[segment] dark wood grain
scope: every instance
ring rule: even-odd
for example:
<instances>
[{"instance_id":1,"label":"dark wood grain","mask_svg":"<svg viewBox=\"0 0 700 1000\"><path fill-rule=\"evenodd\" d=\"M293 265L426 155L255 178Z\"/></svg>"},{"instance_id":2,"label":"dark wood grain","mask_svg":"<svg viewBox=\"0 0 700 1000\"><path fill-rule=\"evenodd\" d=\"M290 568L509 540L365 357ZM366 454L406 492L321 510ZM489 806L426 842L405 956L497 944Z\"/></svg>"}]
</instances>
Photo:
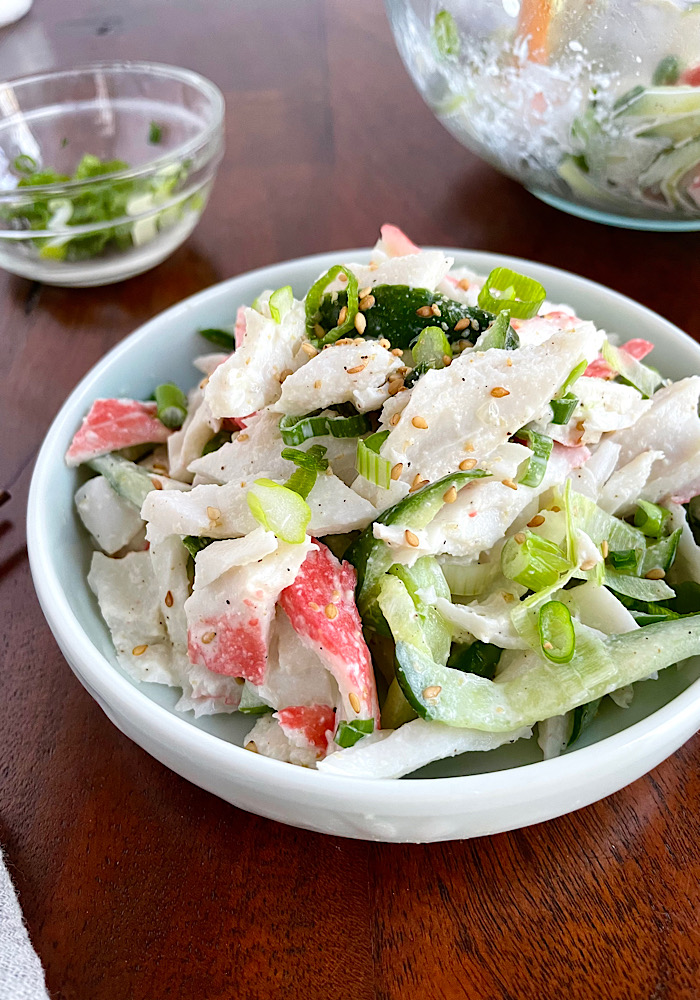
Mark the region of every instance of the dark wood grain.
<instances>
[{"instance_id":1,"label":"dark wood grain","mask_svg":"<svg viewBox=\"0 0 700 1000\"><path fill-rule=\"evenodd\" d=\"M211 203L196 233L172 258L148 274L109 289L62 291L0 274L1 485L13 492L0 513L0 599L2 603L1 800L0 833L54 1000L231 1000L239 998L427 1000L690 1000L700 997L700 816L699 739L625 791L569 817L494 839L430 846L370 845L297 831L238 811L167 771L118 732L74 679L47 629L33 594L24 547L24 508L32 461L47 427L69 390L112 344L155 313L224 277L287 257L372 242L380 223L394 220L420 242L487 249L534 258L579 272L633 296L696 335L700 330L698 235L657 235L606 229L556 213L461 149L424 107L399 62L379 0L122 0L39 0L23 22L0 33L0 75L5 76L104 58L146 58L191 66L216 80L227 99L227 151Z\"/></svg>"}]
</instances>

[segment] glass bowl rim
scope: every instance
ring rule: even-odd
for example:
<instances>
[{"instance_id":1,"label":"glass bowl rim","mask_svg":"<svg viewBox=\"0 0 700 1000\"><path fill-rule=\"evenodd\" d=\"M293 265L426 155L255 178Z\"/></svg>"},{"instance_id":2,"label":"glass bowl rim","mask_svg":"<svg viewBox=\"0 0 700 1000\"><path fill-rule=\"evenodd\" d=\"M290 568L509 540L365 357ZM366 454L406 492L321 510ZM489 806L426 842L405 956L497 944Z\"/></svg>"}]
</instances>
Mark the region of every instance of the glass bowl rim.
<instances>
[{"instance_id":1,"label":"glass bowl rim","mask_svg":"<svg viewBox=\"0 0 700 1000\"><path fill-rule=\"evenodd\" d=\"M111 72L174 79L192 86L210 100L211 118L194 136L165 153L141 165L85 179L65 181L0 192L0 203L10 203L17 198L25 198L29 190L34 195L56 195L64 191L77 192L82 187L141 177L157 170L176 160L180 160L202 147L221 130L224 114L225 104L222 92L214 83L195 71L162 63L142 61L119 60L115 61L101 61L84 64L68 69L52 70L13 79L0 81L0 94L7 88L12 88L65 78L94 75L100 72ZM12 122L16 114L18 118L22 117L22 112L17 112L0 123Z\"/></svg>"}]
</instances>

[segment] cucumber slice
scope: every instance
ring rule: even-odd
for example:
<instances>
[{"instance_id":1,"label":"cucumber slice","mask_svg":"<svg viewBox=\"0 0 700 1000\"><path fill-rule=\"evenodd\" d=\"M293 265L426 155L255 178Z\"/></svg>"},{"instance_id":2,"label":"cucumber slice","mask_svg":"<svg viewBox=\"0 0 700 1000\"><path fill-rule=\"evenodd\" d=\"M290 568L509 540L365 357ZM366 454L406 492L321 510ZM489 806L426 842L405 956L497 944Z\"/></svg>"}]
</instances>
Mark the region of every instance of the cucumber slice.
<instances>
[{"instance_id":1,"label":"cucumber slice","mask_svg":"<svg viewBox=\"0 0 700 1000\"><path fill-rule=\"evenodd\" d=\"M365 336L372 338L387 338L393 347L410 348L424 327L439 326L445 333L449 342L461 339L474 339L494 320L493 314L479 308L465 305L440 293L404 285L376 285L371 293L375 300L374 304L363 311L366 321ZM333 329L337 324L339 313L347 303L347 292L325 294L314 320L325 330ZM455 327L463 319L469 320L469 326L456 332ZM436 307L439 312L431 311L425 307ZM428 315L419 315L418 310L425 310Z\"/></svg>"},{"instance_id":2,"label":"cucumber slice","mask_svg":"<svg viewBox=\"0 0 700 1000\"><path fill-rule=\"evenodd\" d=\"M617 114L621 117L634 116L655 117L659 116L665 118L671 115L689 114L700 112L700 88L689 86L660 86L646 88L639 96L618 110Z\"/></svg>"},{"instance_id":3,"label":"cucumber slice","mask_svg":"<svg viewBox=\"0 0 700 1000\"><path fill-rule=\"evenodd\" d=\"M572 157L565 157L557 168L560 176L568 185L575 196L586 202L597 203L605 207L613 207L618 208L618 198L614 195L597 186L584 171L580 168Z\"/></svg>"},{"instance_id":4,"label":"cucumber slice","mask_svg":"<svg viewBox=\"0 0 700 1000\"><path fill-rule=\"evenodd\" d=\"M656 138L670 140L675 146L688 140L700 137L700 112L697 113L666 118L637 134L639 138L652 139Z\"/></svg>"},{"instance_id":5,"label":"cucumber slice","mask_svg":"<svg viewBox=\"0 0 700 1000\"><path fill-rule=\"evenodd\" d=\"M385 511L376 519L376 523L387 525L400 525L410 529L423 528L432 520L444 504L444 495L453 484L458 491L472 479L488 476L483 470L476 469L469 472L457 472L446 476L416 491ZM372 524L370 524L348 550L346 557L357 569L357 603L360 614L364 616L375 601L382 578L393 565L393 555L385 542L374 537Z\"/></svg>"},{"instance_id":6,"label":"cucumber slice","mask_svg":"<svg viewBox=\"0 0 700 1000\"><path fill-rule=\"evenodd\" d=\"M647 170L640 175L639 182L640 189L651 188L658 185L668 205L673 208L678 207L685 207L683 193L679 188L679 184L688 172L695 166L700 166L700 137L659 155Z\"/></svg>"},{"instance_id":7,"label":"cucumber slice","mask_svg":"<svg viewBox=\"0 0 700 1000\"><path fill-rule=\"evenodd\" d=\"M274 711L271 707L260 698L252 685L247 680L243 686L240 704L239 702L238 711L244 714L255 715L260 715Z\"/></svg>"},{"instance_id":8,"label":"cucumber slice","mask_svg":"<svg viewBox=\"0 0 700 1000\"><path fill-rule=\"evenodd\" d=\"M114 490L124 499L130 502L140 511L147 496L154 488L151 474L145 469L114 453L110 453L93 459L86 463L89 467L101 474L106 478Z\"/></svg>"}]
</instances>

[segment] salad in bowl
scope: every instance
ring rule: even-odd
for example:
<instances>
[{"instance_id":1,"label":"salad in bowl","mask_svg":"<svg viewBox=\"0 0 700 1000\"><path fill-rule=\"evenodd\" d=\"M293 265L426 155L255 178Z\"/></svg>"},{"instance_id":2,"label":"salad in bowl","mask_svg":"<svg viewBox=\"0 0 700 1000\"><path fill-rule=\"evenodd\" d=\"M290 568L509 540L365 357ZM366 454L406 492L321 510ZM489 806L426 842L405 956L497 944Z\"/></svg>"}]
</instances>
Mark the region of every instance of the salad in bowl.
<instances>
[{"instance_id":1,"label":"salad in bowl","mask_svg":"<svg viewBox=\"0 0 700 1000\"><path fill-rule=\"evenodd\" d=\"M395 227L386 225L368 264L339 263L320 275L300 301L289 286L264 290L232 319L232 328L199 331L219 349L197 358L194 388L154 384L152 399L96 399L68 449L65 461L95 473L78 488L75 508L95 544L88 580L111 634L119 664L133 679L180 688L179 710L198 716L237 712L249 716L248 750L334 775L395 779L448 756L536 738L546 758L572 747L608 696L624 708L635 698L635 684L700 651L700 557L696 497L700 492L700 376L670 382L644 361L653 345L637 337L609 335L565 305L547 302L545 289L533 279L502 266L479 276L439 250L422 251Z\"/></svg>"}]
</instances>

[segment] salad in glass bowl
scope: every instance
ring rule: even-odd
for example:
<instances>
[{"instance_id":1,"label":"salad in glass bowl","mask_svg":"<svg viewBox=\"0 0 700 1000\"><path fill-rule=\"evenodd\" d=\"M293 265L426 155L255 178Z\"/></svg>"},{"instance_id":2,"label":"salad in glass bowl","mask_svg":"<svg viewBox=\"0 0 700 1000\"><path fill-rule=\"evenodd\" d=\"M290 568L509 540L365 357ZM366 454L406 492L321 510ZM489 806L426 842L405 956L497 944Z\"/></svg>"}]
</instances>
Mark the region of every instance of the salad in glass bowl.
<instances>
[{"instance_id":1,"label":"salad in glass bowl","mask_svg":"<svg viewBox=\"0 0 700 1000\"><path fill-rule=\"evenodd\" d=\"M66 462L94 471L75 494L77 513L96 544L88 579L113 640L119 663L133 679L181 688L178 709L196 716L235 712L251 716L245 747L260 754L334 774L396 779L436 760L536 736L546 758L574 746L606 697L628 707L637 683L700 651L699 375L670 382L644 362L650 342L608 335L565 305L548 302L538 281L500 266L480 277L439 250L422 251L395 227L386 225L367 265L338 261L298 301L289 286L264 290L236 315L232 328L199 331L220 349L196 359L199 382L187 392L170 382L154 386L153 399L96 399L68 449Z\"/></svg>"},{"instance_id":2,"label":"salad in glass bowl","mask_svg":"<svg viewBox=\"0 0 700 1000\"><path fill-rule=\"evenodd\" d=\"M630 227L654 229L700 229L700 5L682 0L605 0L503 0L502 4L485 0L385 0L398 49L418 89L438 118L461 142L551 204L587 218Z\"/></svg>"}]
</instances>

